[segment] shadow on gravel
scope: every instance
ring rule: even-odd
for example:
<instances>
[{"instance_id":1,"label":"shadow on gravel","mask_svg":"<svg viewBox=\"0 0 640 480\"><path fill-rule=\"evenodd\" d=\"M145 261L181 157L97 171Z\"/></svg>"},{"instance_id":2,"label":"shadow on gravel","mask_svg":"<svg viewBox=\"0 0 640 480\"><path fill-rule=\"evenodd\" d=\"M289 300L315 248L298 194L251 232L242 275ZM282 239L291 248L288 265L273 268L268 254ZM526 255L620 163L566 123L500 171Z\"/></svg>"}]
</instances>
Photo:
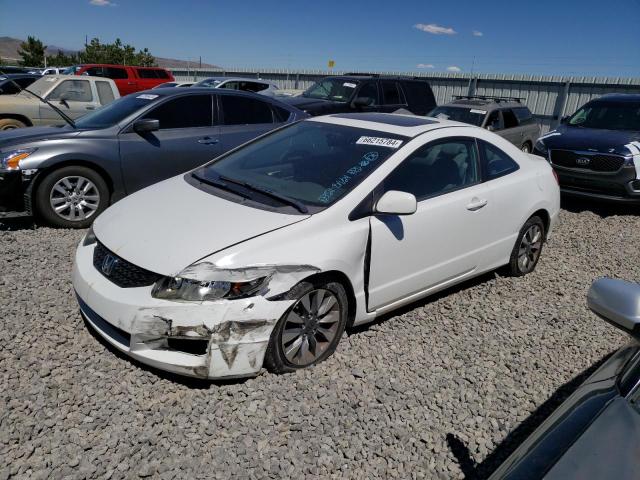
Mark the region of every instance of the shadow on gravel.
<instances>
[{"instance_id":1,"label":"shadow on gravel","mask_svg":"<svg viewBox=\"0 0 640 480\"><path fill-rule=\"evenodd\" d=\"M142 363L135 359L128 356L116 348L95 332L92 326L83 318L83 322L87 330L93 337L96 340L110 352L120 359L128 362L143 370L147 371L158 377L186 387L191 389L202 390L207 390L213 386L221 386L241 384L252 377L222 380L212 380L183 376L164 371Z\"/></svg>"},{"instance_id":2,"label":"shadow on gravel","mask_svg":"<svg viewBox=\"0 0 640 480\"><path fill-rule=\"evenodd\" d=\"M464 475L465 480L486 480L496 468L510 456L524 440L530 435L590 376L611 356L612 352L601 359L593 365L557 389L554 394L513 430L507 436L483 462L476 464L464 442L450 432L445 437L450 450L456 459Z\"/></svg>"},{"instance_id":3,"label":"shadow on gravel","mask_svg":"<svg viewBox=\"0 0 640 480\"><path fill-rule=\"evenodd\" d=\"M567 196L562 196L561 201L561 208L573 213L580 213L585 211L589 211L603 218L614 216L640 216L640 205L636 205L611 202L586 198L585 199Z\"/></svg>"},{"instance_id":4,"label":"shadow on gravel","mask_svg":"<svg viewBox=\"0 0 640 480\"><path fill-rule=\"evenodd\" d=\"M7 231L30 230L36 230L36 225L35 221L31 218L26 218L4 219L0 221L0 231Z\"/></svg>"}]
</instances>

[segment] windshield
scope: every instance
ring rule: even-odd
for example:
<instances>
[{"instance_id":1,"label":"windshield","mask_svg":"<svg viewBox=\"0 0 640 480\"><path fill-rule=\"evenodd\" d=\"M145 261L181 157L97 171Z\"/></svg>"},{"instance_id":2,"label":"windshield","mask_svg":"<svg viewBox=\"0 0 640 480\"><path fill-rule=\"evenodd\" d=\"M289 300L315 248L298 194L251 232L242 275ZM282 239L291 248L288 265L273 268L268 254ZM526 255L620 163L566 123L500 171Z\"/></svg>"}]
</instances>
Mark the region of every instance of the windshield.
<instances>
[{"instance_id":1,"label":"windshield","mask_svg":"<svg viewBox=\"0 0 640 480\"><path fill-rule=\"evenodd\" d=\"M464 107L440 106L431 111L428 116L444 120L451 120L471 124L477 126L481 126L487 112L484 110Z\"/></svg>"},{"instance_id":2,"label":"windshield","mask_svg":"<svg viewBox=\"0 0 640 480\"><path fill-rule=\"evenodd\" d=\"M326 100L328 100L345 103L351 100L357 86L358 82L353 80L335 79L324 79L314 84L301 95L305 97Z\"/></svg>"},{"instance_id":3,"label":"windshield","mask_svg":"<svg viewBox=\"0 0 640 480\"><path fill-rule=\"evenodd\" d=\"M631 102L627 103L617 102L595 102L586 105L576 112L568 121L568 125L576 127L615 130L625 130L640 131L640 102Z\"/></svg>"},{"instance_id":4,"label":"windshield","mask_svg":"<svg viewBox=\"0 0 640 480\"><path fill-rule=\"evenodd\" d=\"M39 96L44 97L46 93L54 86L59 82L57 77L46 76L39 79L32 83L27 89ZM22 94L32 98L34 97L28 93L24 92Z\"/></svg>"},{"instance_id":5,"label":"windshield","mask_svg":"<svg viewBox=\"0 0 640 480\"><path fill-rule=\"evenodd\" d=\"M141 94L139 95L129 95L118 99L100 108L77 119L75 123L77 128L88 129L97 129L110 127L120 122L129 116L152 102L161 96L153 94Z\"/></svg>"},{"instance_id":6,"label":"windshield","mask_svg":"<svg viewBox=\"0 0 640 480\"><path fill-rule=\"evenodd\" d=\"M268 191L280 196L295 200L312 211L318 211L329 206L348 193L398 149L407 139L401 136L378 131L310 121L304 121L279 130L255 141L193 172L194 178L207 180L211 185L220 184L239 190L241 195L251 194L251 199L265 204L283 206L285 202L278 203L276 199L260 194L259 190ZM245 183L254 188L241 189L240 183Z\"/></svg>"}]
</instances>

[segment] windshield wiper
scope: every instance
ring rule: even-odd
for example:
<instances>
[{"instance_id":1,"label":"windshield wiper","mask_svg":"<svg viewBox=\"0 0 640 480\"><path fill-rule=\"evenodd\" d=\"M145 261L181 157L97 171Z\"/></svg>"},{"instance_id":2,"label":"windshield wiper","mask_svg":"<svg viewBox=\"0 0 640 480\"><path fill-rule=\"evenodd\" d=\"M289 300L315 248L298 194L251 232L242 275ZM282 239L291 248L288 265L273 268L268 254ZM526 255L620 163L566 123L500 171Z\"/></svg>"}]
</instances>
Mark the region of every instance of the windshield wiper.
<instances>
[{"instance_id":1,"label":"windshield wiper","mask_svg":"<svg viewBox=\"0 0 640 480\"><path fill-rule=\"evenodd\" d=\"M243 181L220 175L217 178L224 181L242 186L246 188L278 200L281 202L292 206L302 213L308 213L308 209L302 202L287 196L272 191Z\"/></svg>"},{"instance_id":2,"label":"windshield wiper","mask_svg":"<svg viewBox=\"0 0 640 480\"><path fill-rule=\"evenodd\" d=\"M29 93L37 98L41 101L49 106L61 116L71 127L75 129L77 128L73 120L69 117L57 107L51 103L35 93L25 87L20 87L20 85L12 79L8 78L11 83L21 91L25 91ZM0 70L0 74L6 75L1 69Z\"/></svg>"},{"instance_id":3,"label":"windshield wiper","mask_svg":"<svg viewBox=\"0 0 640 480\"><path fill-rule=\"evenodd\" d=\"M206 178L192 171L192 177L196 179L202 183L222 189L230 192L242 197L246 199L252 198L248 195L238 191L234 188L230 188L226 183L213 179Z\"/></svg>"}]
</instances>

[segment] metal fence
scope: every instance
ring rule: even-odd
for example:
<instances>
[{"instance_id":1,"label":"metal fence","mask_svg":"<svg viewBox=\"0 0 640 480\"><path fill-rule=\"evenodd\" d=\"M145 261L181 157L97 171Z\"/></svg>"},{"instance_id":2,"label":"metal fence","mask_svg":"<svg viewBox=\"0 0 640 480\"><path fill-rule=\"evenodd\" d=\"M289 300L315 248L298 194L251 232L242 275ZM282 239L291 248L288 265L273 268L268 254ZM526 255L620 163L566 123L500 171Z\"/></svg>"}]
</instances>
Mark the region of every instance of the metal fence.
<instances>
[{"instance_id":1,"label":"metal fence","mask_svg":"<svg viewBox=\"0 0 640 480\"><path fill-rule=\"evenodd\" d=\"M438 104L449 102L456 95L476 95L517 97L522 99L540 122L544 132L556 126L563 116L573 113L582 105L591 99L607 93L640 93L640 78L617 78L542 76L536 75L462 74L441 73L421 74L402 72L375 72L381 75L400 75L424 78L428 80L434 92ZM272 69L265 70L247 69L214 70L206 69L174 69L173 73L178 81L191 81L213 76L228 76L254 78L261 78L276 83L280 88L294 90L303 90L325 76L344 74L339 72L316 70L294 70Z\"/></svg>"}]
</instances>

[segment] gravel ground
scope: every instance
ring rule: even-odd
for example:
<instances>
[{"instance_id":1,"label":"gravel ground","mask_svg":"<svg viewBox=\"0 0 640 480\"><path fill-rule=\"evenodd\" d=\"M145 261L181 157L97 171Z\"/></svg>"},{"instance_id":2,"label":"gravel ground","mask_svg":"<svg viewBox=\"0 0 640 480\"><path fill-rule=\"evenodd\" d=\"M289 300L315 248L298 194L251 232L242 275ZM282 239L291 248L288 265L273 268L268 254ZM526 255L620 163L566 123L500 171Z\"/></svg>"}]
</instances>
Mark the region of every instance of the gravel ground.
<instances>
[{"instance_id":1,"label":"gravel ground","mask_svg":"<svg viewBox=\"0 0 640 480\"><path fill-rule=\"evenodd\" d=\"M591 281L602 274L640 281L640 251L637 244L640 217L626 211L595 212L576 209L562 212L561 221L534 274L516 279L490 274L399 312L345 337L334 356L316 368L280 376L266 373L254 379L222 383L199 382L166 375L131 362L97 340L81 321L69 281L74 248L84 232L0 225L0 373L3 387L0 393L0 478L227 478L231 477L254 478L482 478L583 379L590 367L625 342L625 338L585 309L585 295Z\"/></svg>"}]
</instances>

